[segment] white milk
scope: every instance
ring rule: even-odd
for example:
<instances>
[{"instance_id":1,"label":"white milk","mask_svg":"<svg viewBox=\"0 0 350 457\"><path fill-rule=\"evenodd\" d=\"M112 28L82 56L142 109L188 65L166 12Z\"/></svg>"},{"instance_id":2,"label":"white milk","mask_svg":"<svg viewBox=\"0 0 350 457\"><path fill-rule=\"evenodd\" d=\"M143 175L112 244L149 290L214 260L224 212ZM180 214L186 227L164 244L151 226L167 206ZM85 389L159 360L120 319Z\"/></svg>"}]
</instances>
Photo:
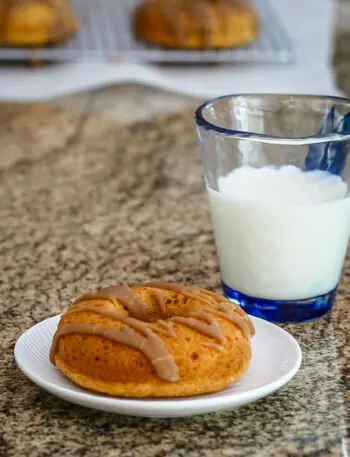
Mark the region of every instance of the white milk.
<instances>
[{"instance_id":1,"label":"white milk","mask_svg":"<svg viewBox=\"0 0 350 457\"><path fill-rule=\"evenodd\" d=\"M220 192L208 188L208 192L223 282L233 289L242 293L261 298L287 300L310 298L327 293L335 288L340 278L350 232L350 199L347 195L347 185L341 178L322 171L304 172L294 166L289 165L279 168L266 167L257 169L246 166L237 169L225 176L219 178L218 185Z\"/></svg>"}]
</instances>

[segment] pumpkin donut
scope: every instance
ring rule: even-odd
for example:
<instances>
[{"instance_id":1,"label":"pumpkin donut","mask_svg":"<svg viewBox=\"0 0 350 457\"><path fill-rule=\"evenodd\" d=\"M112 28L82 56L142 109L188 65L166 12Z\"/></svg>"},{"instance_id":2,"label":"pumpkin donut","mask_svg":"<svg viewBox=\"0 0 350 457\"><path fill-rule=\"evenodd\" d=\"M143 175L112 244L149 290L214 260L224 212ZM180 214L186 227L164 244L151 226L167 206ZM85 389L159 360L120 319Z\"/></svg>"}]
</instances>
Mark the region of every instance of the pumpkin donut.
<instances>
[{"instance_id":1,"label":"pumpkin donut","mask_svg":"<svg viewBox=\"0 0 350 457\"><path fill-rule=\"evenodd\" d=\"M251 5L245 0L145 0L136 7L133 16L135 35L140 39L152 44L175 49L218 49L231 48L248 44L257 37L259 28L257 14Z\"/></svg>"},{"instance_id":2,"label":"pumpkin donut","mask_svg":"<svg viewBox=\"0 0 350 457\"><path fill-rule=\"evenodd\" d=\"M73 15L72 8L68 0L0 0L0 40L2 45L34 47L40 47L60 43L77 31L77 24Z\"/></svg>"},{"instance_id":3,"label":"pumpkin donut","mask_svg":"<svg viewBox=\"0 0 350 457\"><path fill-rule=\"evenodd\" d=\"M218 294L202 289L167 283L150 283L131 288L124 286L113 286L79 297L61 318L52 344L50 356L51 362L71 380L80 386L94 391L116 396L137 397L162 397L185 396L218 391L237 381L247 369L251 358L250 339L255 330L247 314L239 307Z\"/></svg>"}]
</instances>

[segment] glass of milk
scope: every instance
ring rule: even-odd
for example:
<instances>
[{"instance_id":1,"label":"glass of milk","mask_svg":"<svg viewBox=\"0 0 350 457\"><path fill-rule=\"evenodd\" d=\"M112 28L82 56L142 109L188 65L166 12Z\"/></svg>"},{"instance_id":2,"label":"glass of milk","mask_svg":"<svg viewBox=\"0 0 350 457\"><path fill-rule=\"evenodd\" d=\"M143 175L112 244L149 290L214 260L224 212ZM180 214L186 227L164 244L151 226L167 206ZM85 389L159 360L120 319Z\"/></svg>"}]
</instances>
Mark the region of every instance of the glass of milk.
<instances>
[{"instance_id":1,"label":"glass of milk","mask_svg":"<svg viewBox=\"0 0 350 457\"><path fill-rule=\"evenodd\" d=\"M350 128L343 123L344 117L350 110L350 100L332 97L269 95L235 95L214 99L199 107L195 116L201 146L205 177L224 292L228 298L240 304L248 313L275 322L300 322L312 320L325 314L332 308L346 255L350 231L350 161L347 157L350 147Z\"/></svg>"}]
</instances>

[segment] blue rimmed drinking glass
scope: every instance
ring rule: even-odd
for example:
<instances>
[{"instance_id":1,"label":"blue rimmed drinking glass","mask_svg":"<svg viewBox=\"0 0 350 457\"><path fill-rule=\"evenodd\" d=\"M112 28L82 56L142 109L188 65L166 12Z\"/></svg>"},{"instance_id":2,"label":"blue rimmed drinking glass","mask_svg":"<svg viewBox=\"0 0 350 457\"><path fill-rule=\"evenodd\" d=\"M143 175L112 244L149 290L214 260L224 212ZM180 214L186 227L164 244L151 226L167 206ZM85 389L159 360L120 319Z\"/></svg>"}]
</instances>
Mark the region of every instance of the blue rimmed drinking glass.
<instances>
[{"instance_id":1,"label":"blue rimmed drinking glass","mask_svg":"<svg viewBox=\"0 0 350 457\"><path fill-rule=\"evenodd\" d=\"M199 107L195 116L200 141L205 177L224 292L229 299L238 303L250 314L275 322L302 322L312 320L325 314L332 308L346 253L350 231L350 199L348 189L350 182L350 162L347 158L350 147L350 129L349 122L350 100L335 97L280 95L230 95L211 100ZM283 202L283 196L276 201L248 200L238 194L231 195L223 183L228 176L242 167L256 169L266 167L277 171L289 165L289 169L321 180L321 192L326 182L336 186L336 197L314 202Z\"/></svg>"}]
</instances>

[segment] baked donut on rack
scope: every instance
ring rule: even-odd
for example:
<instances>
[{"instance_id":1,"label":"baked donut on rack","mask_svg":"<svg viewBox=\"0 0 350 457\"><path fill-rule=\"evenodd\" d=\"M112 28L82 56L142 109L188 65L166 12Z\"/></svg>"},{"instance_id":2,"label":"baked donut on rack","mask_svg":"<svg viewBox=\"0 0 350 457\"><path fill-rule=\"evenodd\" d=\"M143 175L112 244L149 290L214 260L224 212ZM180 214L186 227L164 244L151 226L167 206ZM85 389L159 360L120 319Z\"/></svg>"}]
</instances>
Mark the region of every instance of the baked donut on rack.
<instances>
[{"instance_id":1,"label":"baked donut on rack","mask_svg":"<svg viewBox=\"0 0 350 457\"><path fill-rule=\"evenodd\" d=\"M57 44L62 42L77 31L77 25L70 2L67 0L0 0L0 44L8 46L40 47L44 46Z\"/></svg>"},{"instance_id":2,"label":"baked donut on rack","mask_svg":"<svg viewBox=\"0 0 350 457\"><path fill-rule=\"evenodd\" d=\"M202 289L167 283L149 283L131 288L124 286L114 286L80 296L61 318L52 344L50 356L52 363L71 380L80 386L95 391L115 396L138 397L162 397L185 396L218 391L237 381L247 369L251 358L250 340L254 333L254 328L247 314L239 307L218 294Z\"/></svg>"},{"instance_id":3,"label":"baked donut on rack","mask_svg":"<svg viewBox=\"0 0 350 457\"><path fill-rule=\"evenodd\" d=\"M254 9L247 0L144 0L134 10L133 19L135 34L139 39L155 45L176 49L201 49L205 50L231 48L246 45L257 37L259 28L257 15Z\"/></svg>"}]
</instances>

